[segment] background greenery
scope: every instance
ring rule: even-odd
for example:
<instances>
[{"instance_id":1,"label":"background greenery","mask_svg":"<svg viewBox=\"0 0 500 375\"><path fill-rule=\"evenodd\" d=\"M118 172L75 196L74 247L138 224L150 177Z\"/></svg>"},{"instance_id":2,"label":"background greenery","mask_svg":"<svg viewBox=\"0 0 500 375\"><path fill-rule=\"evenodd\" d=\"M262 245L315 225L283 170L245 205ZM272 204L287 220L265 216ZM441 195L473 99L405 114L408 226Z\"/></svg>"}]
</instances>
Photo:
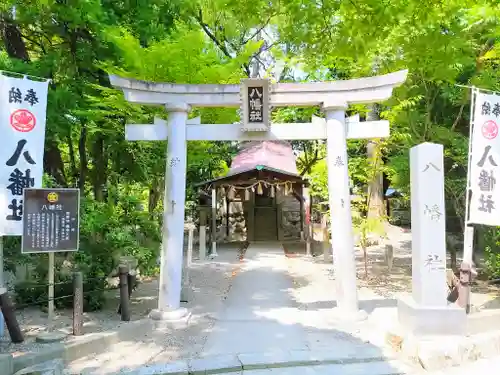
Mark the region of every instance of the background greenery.
<instances>
[{"instance_id":1,"label":"background greenery","mask_svg":"<svg viewBox=\"0 0 500 375\"><path fill-rule=\"evenodd\" d=\"M377 158L386 162L377 168L390 179L391 185L403 192L409 193L408 148L425 141L441 143L445 148L445 182L448 216L457 219L452 231L462 232L463 226L470 92L460 85L473 85L499 91L500 33L499 22L500 10L494 1L478 0L378 0L305 2L298 0L257 1L187 0L50 0L24 1L2 0L0 4L0 69L50 78L44 167L47 186L78 187L82 190L81 251L76 254L64 254L65 259L84 271L88 278L107 275L113 270L118 255L136 255L142 274L154 273L160 237L165 144L160 142L125 142L124 125L128 122L149 123L156 116L166 116L162 108L133 106L124 101L122 94L109 86L108 73L116 73L142 79L183 83L236 83L259 72L282 82L346 79L409 69L408 81L378 108L380 116L391 121L391 137L377 143ZM224 142L189 142L188 149L187 211L194 215L196 190L193 184L223 174L236 150L235 144ZM294 142L300 171L311 180L317 201L327 201L325 150L323 142ZM355 185L362 186L369 182L376 160L366 156L366 141L349 141L351 176ZM479 229L478 248L487 250L490 275L500 275L498 256L498 229ZM11 268L21 263L45 264L42 256L21 257L18 238L6 240L6 264ZM204 123L230 123L238 120L236 111L231 109L194 110L193 116L201 115ZM309 121L311 114L320 115L318 109L284 108L273 112L275 120L291 122ZM357 106L348 110L365 116L369 108ZM44 271L37 271L36 278L45 278Z\"/></svg>"}]
</instances>

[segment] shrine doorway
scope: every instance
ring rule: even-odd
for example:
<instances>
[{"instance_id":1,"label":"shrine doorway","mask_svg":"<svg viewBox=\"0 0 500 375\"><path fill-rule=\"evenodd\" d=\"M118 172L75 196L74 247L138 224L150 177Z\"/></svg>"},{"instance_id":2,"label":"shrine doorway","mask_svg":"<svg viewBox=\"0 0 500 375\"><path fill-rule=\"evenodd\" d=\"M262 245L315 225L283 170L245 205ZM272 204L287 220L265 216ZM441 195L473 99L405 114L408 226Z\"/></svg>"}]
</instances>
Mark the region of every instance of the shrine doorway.
<instances>
[{"instance_id":1,"label":"shrine doorway","mask_svg":"<svg viewBox=\"0 0 500 375\"><path fill-rule=\"evenodd\" d=\"M278 210L275 197L271 197L269 189L265 189L262 195L255 195L254 214L254 241L278 241L278 227L280 224L278 221Z\"/></svg>"}]
</instances>

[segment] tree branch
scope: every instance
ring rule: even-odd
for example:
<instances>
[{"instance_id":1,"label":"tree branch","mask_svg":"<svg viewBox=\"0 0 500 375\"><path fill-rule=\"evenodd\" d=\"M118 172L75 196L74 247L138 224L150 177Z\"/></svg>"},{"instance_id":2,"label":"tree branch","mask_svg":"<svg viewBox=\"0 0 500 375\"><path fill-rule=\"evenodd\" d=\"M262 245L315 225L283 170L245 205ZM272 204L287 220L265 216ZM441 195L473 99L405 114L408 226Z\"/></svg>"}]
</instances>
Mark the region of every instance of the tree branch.
<instances>
[{"instance_id":1,"label":"tree branch","mask_svg":"<svg viewBox=\"0 0 500 375\"><path fill-rule=\"evenodd\" d=\"M263 25L262 27L261 27L242 43L242 44L246 44L247 43L260 33L269 23L271 19L274 15L274 13L270 15L267 20Z\"/></svg>"},{"instance_id":2,"label":"tree branch","mask_svg":"<svg viewBox=\"0 0 500 375\"><path fill-rule=\"evenodd\" d=\"M462 115L464 108L466 104L466 102L463 102L461 106L458 114L451 128L452 131L454 131Z\"/></svg>"},{"instance_id":3,"label":"tree branch","mask_svg":"<svg viewBox=\"0 0 500 375\"><path fill-rule=\"evenodd\" d=\"M222 42L218 40L216 36L211 31L206 23L204 23L203 18L202 10L200 8L197 16L194 16L206 34L227 57L232 58L231 54L229 52Z\"/></svg>"},{"instance_id":4,"label":"tree branch","mask_svg":"<svg viewBox=\"0 0 500 375\"><path fill-rule=\"evenodd\" d=\"M21 33L20 33L22 37L23 38L33 44L36 45L42 50L43 54L46 54L46 50L42 43L34 40L31 38Z\"/></svg>"}]
</instances>

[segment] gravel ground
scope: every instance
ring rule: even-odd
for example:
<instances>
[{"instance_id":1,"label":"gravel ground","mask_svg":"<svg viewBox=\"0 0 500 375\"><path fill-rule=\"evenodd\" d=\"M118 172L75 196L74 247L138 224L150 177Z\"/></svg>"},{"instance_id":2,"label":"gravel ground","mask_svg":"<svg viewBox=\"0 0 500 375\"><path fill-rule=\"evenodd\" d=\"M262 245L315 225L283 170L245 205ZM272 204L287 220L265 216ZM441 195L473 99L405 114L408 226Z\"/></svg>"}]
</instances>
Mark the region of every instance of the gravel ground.
<instances>
[{"instance_id":1,"label":"gravel ground","mask_svg":"<svg viewBox=\"0 0 500 375\"><path fill-rule=\"evenodd\" d=\"M181 358L191 358L196 357L201 353L207 337L214 324L214 318L217 314L230 288L233 278L239 267L238 248L218 249L219 257L206 263L194 262L190 272L190 278L192 289L191 297L188 303L183 304L192 314L188 327L176 329L171 327L151 330L136 338L132 341L123 341L109 348L108 352L82 358L69 364L66 371L70 374L88 374L103 375L128 370L147 364L163 363Z\"/></svg>"},{"instance_id":2,"label":"gravel ground","mask_svg":"<svg viewBox=\"0 0 500 375\"><path fill-rule=\"evenodd\" d=\"M360 307L370 313L377 307L391 307L396 306L396 300L399 296L411 293L411 232L395 226L390 226L387 231L388 239L385 243L391 243L394 249L393 266L389 273L385 260L385 248L384 244L372 246L368 249L368 277L365 277L363 254L361 249L356 248L356 259L358 282L358 293L360 301ZM304 256L303 245L295 244L289 244L284 246L288 255L290 272L294 277L295 289L294 294L298 302L303 304L304 310L310 305L334 306L335 295L334 270L333 264L324 262L322 252L315 252L319 255L310 259ZM478 281L473 287L472 303L480 308L499 308L498 304L499 289L494 286L487 285L483 282ZM376 300L373 305L367 302ZM382 303L382 299L388 300Z\"/></svg>"},{"instance_id":3,"label":"gravel ground","mask_svg":"<svg viewBox=\"0 0 500 375\"><path fill-rule=\"evenodd\" d=\"M46 312L39 308L34 307L17 311L16 316L25 338L25 342L21 344L11 344L9 335L6 329L4 337L0 339L0 353L19 353L42 349L47 345L41 345L33 342L38 334L49 330L48 326L49 324ZM103 311L84 313L84 334L91 334L116 329L127 323L120 321L120 316L117 312L117 308L119 304L119 291L116 290L107 292L108 299ZM144 280L133 293L130 306L131 316L131 320L137 320L143 318L150 310L156 306L158 285L156 280ZM79 340L83 337L75 337L71 336L72 330L72 310L67 309L65 310L57 310L54 320L51 326L51 330L60 331L68 334L65 342L71 342Z\"/></svg>"},{"instance_id":4,"label":"gravel ground","mask_svg":"<svg viewBox=\"0 0 500 375\"><path fill-rule=\"evenodd\" d=\"M133 343L120 343L119 348L115 348L117 353L131 355L131 350L136 352L148 348L147 352L156 353L159 360L173 359L180 355L195 355L207 336L202 332L208 331L213 323L212 317L226 296L230 285L233 274L239 263L238 250L242 245L233 245L220 248L218 258L203 263L195 260L190 271L191 290L189 303L182 303L193 313L188 330L156 334L145 332L144 336ZM117 309L119 302L119 291L109 291L107 305L102 311L84 314L84 336L76 337L71 336L72 310L58 310L52 326L53 330L61 331L69 334L64 341L68 343L81 340L90 334L94 335L100 332L117 330L128 322L121 322ZM47 315L38 308L19 310L17 317L25 336L25 342L21 344L12 344L7 332L0 342L0 353L11 353L15 356L47 349L51 344L42 344L34 342L37 334L47 330ZM143 319L152 309L157 308L158 280L144 280L132 295L131 304L131 320ZM109 371L116 370L117 365L123 365L123 361L119 363L109 355L105 359L103 355L99 357L82 359L75 362L75 368L86 369L87 363L97 365L101 362L109 363ZM148 359L155 361L154 356L149 355ZM108 370L102 369L106 372L89 372L106 374ZM156 347L162 349L154 351L151 347Z\"/></svg>"}]
</instances>

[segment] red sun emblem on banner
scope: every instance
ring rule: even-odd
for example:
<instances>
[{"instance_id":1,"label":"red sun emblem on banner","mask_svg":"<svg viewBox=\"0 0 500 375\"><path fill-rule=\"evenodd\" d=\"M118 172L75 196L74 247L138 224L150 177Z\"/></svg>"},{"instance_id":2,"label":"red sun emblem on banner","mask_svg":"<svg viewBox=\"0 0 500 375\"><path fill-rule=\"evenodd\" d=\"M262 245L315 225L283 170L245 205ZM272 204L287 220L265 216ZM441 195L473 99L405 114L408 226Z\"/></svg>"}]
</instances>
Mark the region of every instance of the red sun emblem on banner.
<instances>
[{"instance_id":1,"label":"red sun emblem on banner","mask_svg":"<svg viewBox=\"0 0 500 375\"><path fill-rule=\"evenodd\" d=\"M482 133L484 137L485 138L491 140L497 137L498 133L498 128L497 124L494 121L490 120L486 122L485 122L482 127Z\"/></svg>"},{"instance_id":2,"label":"red sun emblem on banner","mask_svg":"<svg viewBox=\"0 0 500 375\"><path fill-rule=\"evenodd\" d=\"M24 109L20 109L13 112L10 117L10 123L12 127L16 130L20 132L29 132L35 128L36 122L36 117L29 111Z\"/></svg>"}]
</instances>

